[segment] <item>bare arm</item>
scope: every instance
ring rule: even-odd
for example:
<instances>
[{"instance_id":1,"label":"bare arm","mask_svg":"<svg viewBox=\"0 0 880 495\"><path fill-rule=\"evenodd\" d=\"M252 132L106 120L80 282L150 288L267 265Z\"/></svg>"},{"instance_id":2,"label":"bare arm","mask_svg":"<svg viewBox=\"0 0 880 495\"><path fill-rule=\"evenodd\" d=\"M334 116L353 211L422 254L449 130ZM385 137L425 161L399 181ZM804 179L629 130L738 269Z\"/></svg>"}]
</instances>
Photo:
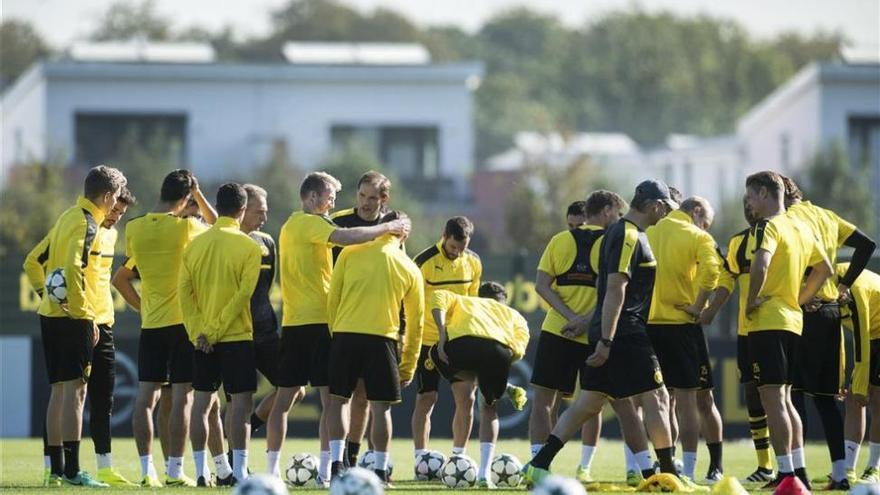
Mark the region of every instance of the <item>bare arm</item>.
<instances>
[{"instance_id":1,"label":"bare arm","mask_svg":"<svg viewBox=\"0 0 880 495\"><path fill-rule=\"evenodd\" d=\"M750 271L749 293L746 300L746 315L751 314L763 301L759 299L759 295L765 283L767 271L772 255L770 252L764 249L757 249L754 254L754 258L751 264Z\"/></svg>"},{"instance_id":2,"label":"bare arm","mask_svg":"<svg viewBox=\"0 0 880 495\"><path fill-rule=\"evenodd\" d=\"M536 292L555 310L568 320L574 320L578 315L568 307L557 292L552 287L552 282L556 279L551 275L538 269L536 277L535 286Z\"/></svg>"},{"instance_id":3,"label":"bare arm","mask_svg":"<svg viewBox=\"0 0 880 495\"><path fill-rule=\"evenodd\" d=\"M812 299L824 283L826 279L832 275L833 269L828 260L823 256L822 260L818 263L812 265L810 273L801 289L799 296L799 305L805 305Z\"/></svg>"},{"instance_id":4,"label":"bare arm","mask_svg":"<svg viewBox=\"0 0 880 495\"><path fill-rule=\"evenodd\" d=\"M712 299L707 308L703 310L698 319L698 323L702 325L707 325L711 324L720 309L725 305L729 298L731 293L726 287L719 286L714 293Z\"/></svg>"},{"instance_id":5,"label":"bare arm","mask_svg":"<svg viewBox=\"0 0 880 495\"><path fill-rule=\"evenodd\" d=\"M205 222L213 226L217 218L217 213L204 196L195 177L193 177L193 184L194 186L191 192L193 198L199 206L200 213Z\"/></svg>"},{"instance_id":6,"label":"bare arm","mask_svg":"<svg viewBox=\"0 0 880 495\"><path fill-rule=\"evenodd\" d=\"M410 220L404 219L367 227L340 228L333 231L329 238L330 243L341 246L345 246L365 243L377 238L387 233L392 233L398 235L408 235L410 228Z\"/></svg>"},{"instance_id":7,"label":"bare arm","mask_svg":"<svg viewBox=\"0 0 880 495\"><path fill-rule=\"evenodd\" d=\"M625 289L629 281L628 277L624 274L620 273L613 273L608 275L608 279L606 289L605 296L602 308L602 323L601 327L602 333L602 338L613 340L622 308L625 294Z\"/></svg>"},{"instance_id":8,"label":"bare arm","mask_svg":"<svg viewBox=\"0 0 880 495\"><path fill-rule=\"evenodd\" d=\"M136 311L140 312L140 304L141 300L139 294L135 289L132 282L138 277L134 271L123 265L115 273L112 280L113 285L129 305Z\"/></svg>"}]
</instances>

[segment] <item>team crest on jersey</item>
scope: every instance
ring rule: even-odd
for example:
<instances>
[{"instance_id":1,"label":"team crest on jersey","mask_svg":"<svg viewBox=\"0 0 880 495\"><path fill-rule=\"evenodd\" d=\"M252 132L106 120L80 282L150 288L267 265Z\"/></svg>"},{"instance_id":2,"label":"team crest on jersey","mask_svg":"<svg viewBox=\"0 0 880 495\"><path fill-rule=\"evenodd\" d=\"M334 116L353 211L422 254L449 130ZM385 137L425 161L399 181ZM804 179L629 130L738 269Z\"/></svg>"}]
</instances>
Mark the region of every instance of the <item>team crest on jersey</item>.
<instances>
[{"instance_id":1,"label":"team crest on jersey","mask_svg":"<svg viewBox=\"0 0 880 495\"><path fill-rule=\"evenodd\" d=\"M655 383L659 384L663 384L663 378L662 373L660 369L656 369L654 373L654 377Z\"/></svg>"},{"instance_id":2,"label":"team crest on jersey","mask_svg":"<svg viewBox=\"0 0 880 495\"><path fill-rule=\"evenodd\" d=\"M92 368L91 364L87 364L84 369L83 372L83 380L87 382L91 374L91 370Z\"/></svg>"},{"instance_id":3,"label":"team crest on jersey","mask_svg":"<svg viewBox=\"0 0 880 495\"><path fill-rule=\"evenodd\" d=\"M430 371L435 369L435 364L431 358L427 358L426 360L425 358L424 365L425 369Z\"/></svg>"}]
</instances>

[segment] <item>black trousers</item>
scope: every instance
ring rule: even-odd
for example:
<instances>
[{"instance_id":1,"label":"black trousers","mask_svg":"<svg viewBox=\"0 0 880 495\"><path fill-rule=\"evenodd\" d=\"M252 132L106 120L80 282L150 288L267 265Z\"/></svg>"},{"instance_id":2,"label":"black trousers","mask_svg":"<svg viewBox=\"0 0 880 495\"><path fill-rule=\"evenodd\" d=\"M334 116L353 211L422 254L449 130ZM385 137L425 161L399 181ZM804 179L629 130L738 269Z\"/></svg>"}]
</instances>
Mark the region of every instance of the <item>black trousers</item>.
<instances>
[{"instance_id":1,"label":"black trousers","mask_svg":"<svg viewBox=\"0 0 880 495\"><path fill-rule=\"evenodd\" d=\"M90 410L89 426L96 454L105 454L111 452L111 420L116 370L115 369L115 346L112 328L108 325L99 325L99 340L93 352L92 368L88 384L88 398Z\"/></svg>"}]
</instances>

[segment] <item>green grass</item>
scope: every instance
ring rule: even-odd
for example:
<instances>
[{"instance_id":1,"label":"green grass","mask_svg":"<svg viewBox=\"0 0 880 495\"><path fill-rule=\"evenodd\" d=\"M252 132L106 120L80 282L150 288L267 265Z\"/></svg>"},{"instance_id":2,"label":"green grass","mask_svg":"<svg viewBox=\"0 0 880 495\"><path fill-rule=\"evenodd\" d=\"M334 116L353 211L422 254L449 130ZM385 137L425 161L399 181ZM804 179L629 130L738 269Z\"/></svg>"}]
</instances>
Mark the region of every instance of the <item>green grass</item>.
<instances>
[{"instance_id":1,"label":"green grass","mask_svg":"<svg viewBox=\"0 0 880 495\"><path fill-rule=\"evenodd\" d=\"M38 439L0 439L0 491L31 494L56 493L59 489L45 489L41 487L42 475L42 442ZM449 491L438 483L411 483L413 465L411 441L395 440L392 446L396 491L415 495ZM624 476L622 442L602 440L593 462L593 477L603 481L621 481ZM727 474L741 478L751 473L755 466L755 459L750 440L725 443L724 461ZM113 459L116 466L130 480L139 480L140 468L133 440L129 438L114 439ZM578 442L569 442L554 463L553 472L572 477L580 457L580 446ZM831 471L825 445L812 444L807 447L807 461L811 476L816 477ZM527 440L500 440L497 453L511 453L524 462L529 458L529 446ZM283 452L285 458L299 452L317 453L317 440L288 439ZM253 472L264 472L266 460L264 453L265 439L255 439L251 446L250 465ZM82 469L95 473L95 465L91 440L84 440L81 450ZM701 445L697 473L701 476L705 474L708 454ZM447 440L433 440L430 447L447 453L451 451L451 442ZM203 489L160 489L164 493L206 493ZM189 476L194 474L191 455L188 451L184 468ZM469 455L479 457L479 444L475 439L469 446ZM114 493L145 493L143 489L109 489ZM327 493L322 490L293 489L291 493ZM493 493L523 493L525 488L514 490L499 490ZM71 487L60 491L83 490ZM156 459L157 465L162 463L160 454ZM158 441L153 445L158 449Z\"/></svg>"}]
</instances>

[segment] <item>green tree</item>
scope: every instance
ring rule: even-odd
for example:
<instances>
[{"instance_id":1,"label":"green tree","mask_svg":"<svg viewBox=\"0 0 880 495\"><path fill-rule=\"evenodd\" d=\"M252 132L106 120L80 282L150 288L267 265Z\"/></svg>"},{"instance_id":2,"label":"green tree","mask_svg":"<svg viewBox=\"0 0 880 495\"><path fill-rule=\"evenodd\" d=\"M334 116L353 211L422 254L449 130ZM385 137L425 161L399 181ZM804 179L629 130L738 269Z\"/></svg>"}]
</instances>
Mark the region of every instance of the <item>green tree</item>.
<instances>
[{"instance_id":1,"label":"green tree","mask_svg":"<svg viewBox=\"0 0 880 495\"><path fill-rule=\"evenodd\" d=\"M136 37L140 37L150 40L163 41L172 39L172 23L170 19L157 12L155 0L143 0L139 2L119 1L115 2L103 13L91 35L91 39L99 41L120 40L126 40Z\"/></svg>"},{"instance_id":2,"label":"green tree","mask_svg":"<svg viewBox=\"0 0 880 495\"><path fill-rule=\"evenodd\" d=\"M241 179L245 182L251 182L265 188L268 194L269 210L269 216L263 230L276 237L292 211L301 209L301 203L299 195L299 187L305 173L291 161L285 140L278 140L273 143L270 158L267 163L246 177Z\"/></svg>"},{"instance_id":3,"label":"green tree","mask_svg":"<svg viewBox=\"0 0 880 495\"><path fill-rule=\"evenodd\" d=\"M37 60L48 55L50 50L46 42L29 22L11 19L0 22L0 90L4 90L9 86Z\"/></svg>"}]
</instances>

